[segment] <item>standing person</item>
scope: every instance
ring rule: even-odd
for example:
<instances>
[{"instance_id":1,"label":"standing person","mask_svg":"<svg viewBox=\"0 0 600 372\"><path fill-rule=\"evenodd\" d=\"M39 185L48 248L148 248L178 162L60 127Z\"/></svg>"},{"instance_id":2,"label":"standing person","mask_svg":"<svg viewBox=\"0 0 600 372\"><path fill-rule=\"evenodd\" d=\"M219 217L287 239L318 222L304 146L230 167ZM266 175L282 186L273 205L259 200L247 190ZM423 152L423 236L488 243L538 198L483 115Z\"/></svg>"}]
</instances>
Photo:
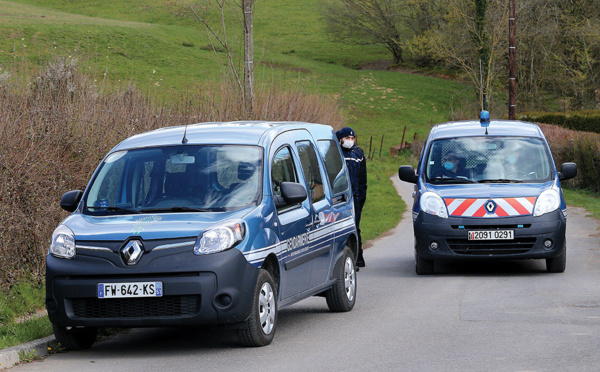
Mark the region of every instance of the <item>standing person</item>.
<instances>
[{"instance_id":1,"label":"standing person","mask_svg":"<svg viewBox=\"0 0 600 372\"><path fill-rule=\"evenodd\" d=\"M335 133L340 143L349 173L354 201L355 215L355 220L358 236L358 250L357 267L365 267L365 261L363 255L362 242L360 226L361 213L366 200L367 190L367 178L366 159L363 150L356 145L356 135L351 127L345 127Z\"/></svg>"}]
</instances>

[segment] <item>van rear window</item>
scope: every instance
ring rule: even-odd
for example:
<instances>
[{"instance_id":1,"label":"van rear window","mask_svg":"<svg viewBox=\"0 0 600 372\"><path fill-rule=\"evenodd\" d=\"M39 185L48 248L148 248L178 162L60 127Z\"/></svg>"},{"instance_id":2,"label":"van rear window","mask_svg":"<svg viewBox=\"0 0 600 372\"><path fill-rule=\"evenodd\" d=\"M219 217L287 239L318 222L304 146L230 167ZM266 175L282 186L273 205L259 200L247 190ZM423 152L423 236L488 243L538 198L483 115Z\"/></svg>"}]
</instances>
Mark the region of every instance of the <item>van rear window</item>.
<instances>
[{"instance_id":1,"label":"van rear window","mask_svg":"<svg viewBox=\"0 0 600 372\"><path fill-rule=\"evenodd\" d=\"M319 140L318 143L319 151L324 159L325 161L325 166L328 178L333 190L334 195L347 191L349 186L347 177L344 171L342 154L341 155L337 145L333 140Z\"/></svg>"}]
</instances>

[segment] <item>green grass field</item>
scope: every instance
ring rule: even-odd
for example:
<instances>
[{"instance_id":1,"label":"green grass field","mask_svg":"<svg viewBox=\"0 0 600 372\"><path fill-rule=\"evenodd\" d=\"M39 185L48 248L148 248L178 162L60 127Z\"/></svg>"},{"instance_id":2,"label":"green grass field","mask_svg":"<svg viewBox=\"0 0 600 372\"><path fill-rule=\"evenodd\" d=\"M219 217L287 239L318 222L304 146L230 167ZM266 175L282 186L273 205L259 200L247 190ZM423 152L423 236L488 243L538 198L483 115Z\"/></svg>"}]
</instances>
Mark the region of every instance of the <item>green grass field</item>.
<instances>
[{"instance_id":1,"label":"green grass field","mask_svg":"<svg viewBox=\"0 0 600 372\"><path fill-rule=\"evenodd\" d=\"M417 134L422 138L429 131L430 125L448 120L454 112L461 112L462 104L471 92L467 86L459 82L425 76L388 71L359 70L364 63L391 58L382 46L358 46L335 43L324 33L317 0L262 0L256 2L254 24L256 69L255 76L258 84L275 83L312 92L317 92L339 99L348 125L353 127L358 134L359 145L367 151L366 144L372 137L375 159L368 163L369 192L362 220L363 236L365 240L373 239L396 225L406 207L395 191L389 177L395 174L399 165L415 161L406 155L394 159L388 156L388 147L399 144L405 127L408 142ZM78 59L80 67L100 81L106 73L112 81L130 82L145 91L151 92L167 102L169 97L195 91L201 82L222 79L225 71L213 52L205 28L196 21L171 14L165 0L124 0L113 2L100 2L96 0L19 0L11 2L0 0L0 72L35 74L45 63L58 56L71 56ZM51 331L46 320L45 326L31 325L37 332L23 331L21 337L14 321L15 317L39 307L44 303L31 303L25 308L16 308L4 301L4 319L0 319L0 335L9 342L0 344L1 348L46 335ZM239 44L240 33L239 26L230 28L230 40ZM33 288L37 296L43 296L43 288ZM406 249L411 249L413 242L406 242Z\"/></svg>"},{"instance_id":2,"label":"green grass field","mask_svg":"<svg viewBox=\"0 0 600 372\"><path fill-rule=\"evenodd\" d=\"M255 73L258 84L271 82L339 98L348 123L358 133L359 145L367 150L366 142L372 143L376 158L369 167L370 196L365 207L365 237L372 238L396 225L404 205L396 195L388 178L400 164L387 156L389 147L399 143L406 125L406 140L411 140L417 132L422 138L428 131L431 124L446 121L454 110L458 109L466 94L466 87L458 82L417 75L385 71L360 70L355 67L365 63L390 58L383 47L346 45L332 42L324 32L317 0L292 0L288 1L264 0L255 4L255 55L257 63ZM202 81L223 78L223 69L211 49L206 29L198 22L189 18L178 17L169 12L168 2L162 0L122 1L104 5L92 0L71 1L53 0L19 0L15 2L0 1L0 51L0 62L5 70L11 71L11 66L22 66L21 60L33 69L57 56L75 56L81 65L99 80L106 72L113 81L127 81L166 99L174 94L191 92ZM395 211L371 226L369 222L370 216L379 215L378 200ZM239 27L232 26L230 32L239 31Z\"/></svg>"}]
</instances>

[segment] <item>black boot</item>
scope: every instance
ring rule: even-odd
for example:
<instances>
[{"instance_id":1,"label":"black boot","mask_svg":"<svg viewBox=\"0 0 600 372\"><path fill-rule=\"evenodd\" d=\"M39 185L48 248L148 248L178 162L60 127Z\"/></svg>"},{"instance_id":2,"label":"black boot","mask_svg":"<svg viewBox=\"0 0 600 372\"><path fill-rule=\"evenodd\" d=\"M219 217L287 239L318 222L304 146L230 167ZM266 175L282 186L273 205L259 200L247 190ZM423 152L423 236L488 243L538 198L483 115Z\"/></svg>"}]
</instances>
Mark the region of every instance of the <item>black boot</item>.
<instances>
[{"instance_id":1,"label":"black boot","mask_svg":"<svg viewBox=\"0 0 600 372\"><path fill-rule=\"evenodd\" d=\"M359 252L356 265L358 267L365 267L366 265L363 255L363 250L361 249L359 249Z\"/></svg>"}]
</instances>

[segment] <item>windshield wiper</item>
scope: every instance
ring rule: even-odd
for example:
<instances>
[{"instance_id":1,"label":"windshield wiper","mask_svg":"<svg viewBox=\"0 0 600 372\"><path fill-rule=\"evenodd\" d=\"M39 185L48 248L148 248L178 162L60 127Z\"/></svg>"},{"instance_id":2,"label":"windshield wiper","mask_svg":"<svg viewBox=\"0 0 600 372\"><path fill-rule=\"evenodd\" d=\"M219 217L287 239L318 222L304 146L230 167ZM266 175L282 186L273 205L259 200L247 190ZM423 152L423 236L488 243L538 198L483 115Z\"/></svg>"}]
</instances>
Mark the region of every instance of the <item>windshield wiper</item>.
<instances>
[{"instance_id":1,"label":"windshield wiper","mask_svg":"<svg viewBox=\"0 0 600 372\"><path fill-rule=\"evenodd\" d=\"M147 213L168 212L215 212L224 211L227 209L223 207L207 208L194 208L182 206L173 206L175 207L161 208L147 208L141 209L140 213Z\"/></svg>"},{"instance_id":2,"label":"windshield wiper","mask_svg":"<svg viewBox=\"0 0 600 372\"><path fill-rule=\"evenodd\" d=\"M88 209L103 210L114 212L120 212L130 214L138 214L143 213L138 210L130 209L114 206L109 206L105 207L87 207Z\"/></svg>"},{"instance_id":3,"label":"windshield wiper","mask_svg":"<svg viewBox=\"0 0 600 372\"><path fill-rule=\"evenodd\" d=\"M482 183L520 183L524 182L520 180L508 179L487 179L483 180L480 180L477 182Z\"/></svg>"},{"instance_id":4,"label":"windshield wiper","mask_svg":"<svg viewBox=\"0 0 600 372\"><path fill-rule=\"evenodd\" d=\"M446 183L474 183L476 182L467 178L456 177L458 178L453 177L443 176L438 176L440 177L435 177L430 180L436 181L440 181Z\"/></svg>"}]
</instances>

